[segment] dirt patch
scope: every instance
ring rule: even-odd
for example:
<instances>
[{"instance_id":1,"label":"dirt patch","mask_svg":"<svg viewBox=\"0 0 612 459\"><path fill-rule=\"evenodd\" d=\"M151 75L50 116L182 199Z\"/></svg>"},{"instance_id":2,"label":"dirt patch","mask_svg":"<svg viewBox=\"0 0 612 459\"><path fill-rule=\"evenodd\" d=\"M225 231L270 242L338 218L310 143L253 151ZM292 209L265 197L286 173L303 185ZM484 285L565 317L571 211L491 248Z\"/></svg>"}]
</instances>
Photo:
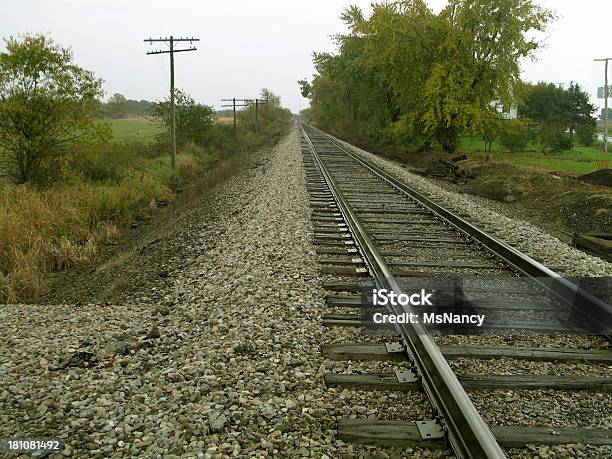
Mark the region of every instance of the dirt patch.
<instances>
[{"instance_id":1,"label":"dirt patch","mask_svg":"<svg viewBox=\"0 0 612 459\"><path fill-rule=\"evenodd\" d=\"M500 202L509 203L540 213L555 224L559 230L582 233L593 231L609 231L612 226L612 192L609 188L582 183L573 177L564 175L531 171L505 164L490 163L468 160L460 164L469 180L461 187L464 192L486 197Z\"/></svg>"},{"instance_id":2,"label":"dirt patch","mask_svg":"<svg viewBox=\"0 0 612 459\"><path fill-rule=\"evenodd\" d=\"M573 233L608 232L612 231L612 188L603 185L612 177L609 169L600 171L580 177L560 172L556 173L528 169L494 161L470 158L468 154L468 159L455 161L460 170L461 180L458 184L437 180L446 187L455 191L484 197L504 204L509 214L530 222L561 239L570 242ZM424 153L401 156L385 155L417 173L427 176L432 164L441 161L451 161L454 157L440 153Z\"/></svg>"},{"instance_id":3,"label":"dirt patch","mask_svg":"<svg viewBox=\"0 0 612 459\"><path fill-rule=\"evenodd\" d=\"M579 177L579 180L591 184L612 187L612 169L602 169Z\"/></svg>"}]
</instances>

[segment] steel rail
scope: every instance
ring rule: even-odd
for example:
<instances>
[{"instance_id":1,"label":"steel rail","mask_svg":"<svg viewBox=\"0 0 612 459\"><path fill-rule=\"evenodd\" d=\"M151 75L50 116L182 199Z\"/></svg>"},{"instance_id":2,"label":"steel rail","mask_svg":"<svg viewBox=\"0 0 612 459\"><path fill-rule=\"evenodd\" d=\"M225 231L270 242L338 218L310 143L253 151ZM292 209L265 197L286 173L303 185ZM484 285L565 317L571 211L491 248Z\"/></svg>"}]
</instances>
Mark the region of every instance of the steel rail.
<instances>
[{"instance_id":1,"label":"steel rail","mask_svg":"<svg viewBox=\"0 0 612 459\"><path fill-rule=\"evenodd\" d=\"M442 418L445 425L448 442L456 455L460 458L502 458L506 457L491 431L476 409L429 333L419 324L395 324L396 330L401 337L407 352L415 364L425 391L434 409ZM345 198L319 156L308 134L300 123L306 141L317 164L354 238L363 257L380 287L402 293L401 289L394 279L391 271L358 219L352 208ZM405 312L414 313L409 306L402 309L398 306L391 311L397 315Z\"/></svg>"},{"instance_id":2,"label":"steel rail","mask_svg":"<svg viewBox=\"0 0 612 459\"><path fill-rule=\"evenodd\" d=\"M578 314L589 323L589 329L594 334L598 334L609 338L612 337L612 306L528 256L489 234L484 232L467 221L437 204L422 194L391 176L379 167L362 159L330 135L309 125L311 129L315 130L353 159L361 164L377 176L399 191L410 196L441 219L449 223L469 238L474 240L502 259L506 263L517 271L531 278L547 291L564 303L572 307L572 312Z\"/></svg>"}]
</instances>

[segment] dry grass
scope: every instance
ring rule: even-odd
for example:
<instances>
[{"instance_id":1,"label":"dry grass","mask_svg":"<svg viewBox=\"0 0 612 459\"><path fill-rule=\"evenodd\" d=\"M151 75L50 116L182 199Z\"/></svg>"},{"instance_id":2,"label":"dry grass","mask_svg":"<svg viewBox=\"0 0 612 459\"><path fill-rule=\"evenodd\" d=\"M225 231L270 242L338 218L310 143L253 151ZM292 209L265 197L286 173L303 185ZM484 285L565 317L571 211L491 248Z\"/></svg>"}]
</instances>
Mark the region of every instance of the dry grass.
<instances>
[{"instance_id":1,"label":"dry grass","mask_svg":"<svg viewBox=\"0 0 612 459\"><path fill-rule=\"evenodd\" d=\"M246 160L245 154L241 154L230 157L229 159L222 160L213 168L205 172L196 179L179 195L176 198L173 202L173 207L179 207L191 201L202 194L233 175L238 167L243 164Z\"/></svg>"},{"instance_id":2,"label":"dry grass","mask_svg":"<svg viewBox=\"0 0 612 459\"><path fill-rule=\"evenodd\" d=\"M216 119L218 120L216 121L222 124L232 124L233 126L233 117L219 117L219 115Z\"/></svg>"},{"instance_id":3,"label":"dry grass","mask_svg":"<svg viewBox=\"0 0 612 459\"><path fill-rule=\"evenodd\" d=\"M89 265L95 261L98 243L111 237L117 233L116 227L110 222L114 220L126 221L142 213L151 200L169 199L169 189L158 184L151 177L141 176L120 185L86 184L40 191L21 185L4 184L0 191L0 302L35 301L40 300L43 289L43 278L45 272Z\"/></svg>"},{"instance_id":4,"label":"dry grass","mask_svg":"<svg viewBox=\"0 0 612 459\"><path fill-rule=\"evenodd\" d=\"M612 165L611 161L608 159L602 159L598 161L597 162L598 168L601 169L610 169Z\"/></svg>"}]
</instances>

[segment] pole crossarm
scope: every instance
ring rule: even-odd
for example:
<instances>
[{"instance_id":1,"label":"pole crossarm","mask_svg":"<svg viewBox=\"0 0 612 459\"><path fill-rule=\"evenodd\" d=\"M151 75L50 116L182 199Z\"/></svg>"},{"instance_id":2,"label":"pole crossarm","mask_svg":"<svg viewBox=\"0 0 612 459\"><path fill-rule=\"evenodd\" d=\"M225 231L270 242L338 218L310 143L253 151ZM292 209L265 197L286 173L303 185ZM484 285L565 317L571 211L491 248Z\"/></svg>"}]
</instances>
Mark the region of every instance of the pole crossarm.
<instances>
[{"instance_id":1,"label":"pole crossarm","mask_svg":"<svg viewBox=\"0 0 612 459\"><path fill-rule=\"evenodd\" d=\"M175 49L171 51L169 50L152 51L146 53L147 55L164 54L172 53L190 51L194 51L198 49L194 47L191 48L187 49Z\"/></svg>"},{"instance_id":2,"label":"pole crossarm","mask_svg":"<svg viewBox=\"0 0 612 459\"><path fill-rule=\"evenodd\" d=\"M192 42L196 41L200 41L200 39L191 37L183 38L175 38L171 36L172 37L162 38L158 38L154 39L152 38L145 39L142 41L147 42L167 42L171 40L175 42L180 42L187 41Z\"/></svg>"}]
</instances>

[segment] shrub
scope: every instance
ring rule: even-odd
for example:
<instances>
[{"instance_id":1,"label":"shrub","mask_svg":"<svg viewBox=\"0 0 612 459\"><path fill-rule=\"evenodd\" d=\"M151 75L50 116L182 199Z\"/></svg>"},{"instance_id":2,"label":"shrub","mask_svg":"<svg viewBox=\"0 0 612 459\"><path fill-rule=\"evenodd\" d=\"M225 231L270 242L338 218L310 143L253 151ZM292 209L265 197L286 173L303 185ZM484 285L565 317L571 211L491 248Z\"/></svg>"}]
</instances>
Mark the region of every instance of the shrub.
<instances>
[{"instance_id":1,"label":"shrub","mask_svg":"<svg viewBox=\"0 0 612 459\"><path fill-rule=\"evenodd\" d=\"M576 136L579 143L585 146L589 147L593 145L596 139L596 121L591 123L585 123L579 124L576 128Z\"/></svg>"},{"instance_id":2,"label":"shrub","mask_svg":"<svg viewBox=\"0 0 612 459\"><path fill-rule=\"evenodd\" d=\"M550 150L555 153L559 153L569 151L573 149L574 143L572 137L568 133L560 131L556 131L552 137L552 141L550 146Z\"/></svg>"},{"instance_id":3,"label":"shrub","mask_svg":"<svg viewBox=\"0 0 612 459\"><path fill-rule=\"evenodd\" d=\"M160 156L160 150L155 146L133 141L131 142L116 142L97 145L72 158L71 169L74 175L86 180L96 182L108 182L119 183L124 176L129 175L130 171L145 169L150 160Z\"/></svg>"},{"instance_id":4,"label":"shrub","mask_svg":"<svg viewBox=\"0 0 612 459\"><path fill-rule=\"evenodd\" d=\"M511 152L515 152L526 149L531 136L531 129L527 121L519 119L507 120L501 122L501 126L499 134L500 143Z\"/></svg>"},{"instance_id":5,"label":"shrub","mask_svg":"<svg viewBox=\"0 0 612 459\"><path fill-rule=\"evenodd\" d=\"M571 150L573 147L573 140L569 134L565 132L563 127L559 125L550 125L540 124L533 130L532 139L532 145L539 151L544 154L552 152L557 153Z\"/></svg>"}]
</instances>

